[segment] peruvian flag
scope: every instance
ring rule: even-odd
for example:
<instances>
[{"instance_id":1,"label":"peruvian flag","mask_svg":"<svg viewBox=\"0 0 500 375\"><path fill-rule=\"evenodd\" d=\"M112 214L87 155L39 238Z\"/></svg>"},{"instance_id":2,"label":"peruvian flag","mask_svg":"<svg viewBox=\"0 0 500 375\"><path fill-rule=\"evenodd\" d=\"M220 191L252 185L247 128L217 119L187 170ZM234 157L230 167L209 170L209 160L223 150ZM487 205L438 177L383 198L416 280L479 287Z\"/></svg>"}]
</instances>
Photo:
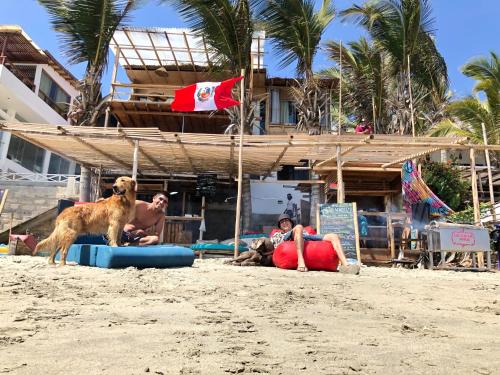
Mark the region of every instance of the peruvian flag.
<instances>
[{"instance_id":1,"label":"peruvian flag","mask_svg":"<svg viewBox=\"0 0 500 375\"><path fill-rule=\"evenodd\" d=\"M240 103L232 98L232 89L235 83L241 80L244 77L239 77L219 82L203 82L190 85L175 91L175 97L171 107L172 111L192 112L193 111L209 111L222 109L240 104Z\"/></svg>"}]
</instances>

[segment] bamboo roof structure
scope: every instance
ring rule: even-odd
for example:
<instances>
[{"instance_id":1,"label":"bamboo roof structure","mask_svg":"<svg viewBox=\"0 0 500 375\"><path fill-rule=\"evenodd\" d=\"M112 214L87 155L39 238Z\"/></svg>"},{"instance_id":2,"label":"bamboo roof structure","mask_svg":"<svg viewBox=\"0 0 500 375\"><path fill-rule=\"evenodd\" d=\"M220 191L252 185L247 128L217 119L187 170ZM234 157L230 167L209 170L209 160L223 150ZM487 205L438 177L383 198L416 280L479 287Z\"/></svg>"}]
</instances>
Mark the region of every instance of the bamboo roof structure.
<instances>
[{"instance_id":1,"label":"bamboo roof structure","mask_svg":"<svg viewBox=\"0 0 500 375\"><path fill-rule=\"evenodd\" d=\"M237 137L231 135L182 133L163 132L156 128L115 128L60 126L43 124L13 123L0 123L0 130L10 132L15 135L68 159L91 168L102 168L110 173L123 174L131 174L134 150L138 144L138 173L145 176L167 176L174 173L199 173L212 172L224 177L236 175L238 163L237 149L239 141ZM309 136L305 134L293 134L291 135L245 135L243 139L243 156L242 160L244 173L266 176L272 172L280 169L282 165L303 165L304 160L312 161L314 170L320 174L328 174L337 168L335 157L337 145L341 147L343 171L389 172L399 173L402 162L442 149L486 149L500 151L500 145L488 146L467 144L466 139L438 137L412 137L388 135L367 136L363 135L329 135Z\"/></svg>"},{"instance_id":2,"label":"bamboo roof structure","mask_svg":"<svg viewBox=\"0 0 500 375\"><path fill-rule=\"evenodd\" d=\"M132 69L136 67L142 67L146 69L171 66L179 70L187 69L192 71L196 71L216 64L213 51L211 51L205 40L195 35L192 30L181 28L148 28L125 27L115 30L110 46L113 50L119 49L120 64L126 69ZM257 69L265 68L263 59L264 53L265 31L254 32L251 51L253 66Z\"/></svg>"}]
</instances>

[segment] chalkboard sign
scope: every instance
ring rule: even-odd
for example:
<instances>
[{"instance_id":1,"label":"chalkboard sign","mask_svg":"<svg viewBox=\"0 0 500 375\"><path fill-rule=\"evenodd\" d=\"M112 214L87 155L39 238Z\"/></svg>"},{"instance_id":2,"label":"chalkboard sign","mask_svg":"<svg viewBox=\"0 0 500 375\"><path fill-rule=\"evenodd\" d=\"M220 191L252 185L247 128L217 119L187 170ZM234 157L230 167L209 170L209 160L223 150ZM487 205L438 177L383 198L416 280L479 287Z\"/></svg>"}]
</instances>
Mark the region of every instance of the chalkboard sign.
<instances>
[{"instance_id":1,"label":"chalkboard sign","mask_svg":"<svg viewBox=\"0 0 500 375\"><path fill-rule=\"evenodd\" d=\"M323 235L329 233L334 233L339 236L346 258L356 260L360 263L359 237L358 228L356 203L340 203L336 204L320 204L317 212L318 220L317 219L319 233Z\"/></svg>"}]
</instances>

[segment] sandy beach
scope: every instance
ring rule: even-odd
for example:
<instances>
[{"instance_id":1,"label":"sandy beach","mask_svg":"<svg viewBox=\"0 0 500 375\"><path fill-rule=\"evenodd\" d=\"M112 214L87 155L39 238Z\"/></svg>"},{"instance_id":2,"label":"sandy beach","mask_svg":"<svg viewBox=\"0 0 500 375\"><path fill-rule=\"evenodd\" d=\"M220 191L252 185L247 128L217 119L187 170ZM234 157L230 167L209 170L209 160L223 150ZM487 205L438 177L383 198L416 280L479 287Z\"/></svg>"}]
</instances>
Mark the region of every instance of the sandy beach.
<instances>
[{"instance_id":1,"label":"sandy beach","mask_svg":"<svg viewBox=\"0 0 500 375\"><path fill-rule=\"evenodd\" d=\"M363 268L359 276L320 272L301 273L270 268L225 266L220 259L197 260L192 268L138 270L134 268L111 270L70 265L62 268L49 266L42 257L4 256L0 260L0 373L19 374L229 374L237 373L296 374L500 374L500 274L377 268Z\"/></svg>"}]
</instances>

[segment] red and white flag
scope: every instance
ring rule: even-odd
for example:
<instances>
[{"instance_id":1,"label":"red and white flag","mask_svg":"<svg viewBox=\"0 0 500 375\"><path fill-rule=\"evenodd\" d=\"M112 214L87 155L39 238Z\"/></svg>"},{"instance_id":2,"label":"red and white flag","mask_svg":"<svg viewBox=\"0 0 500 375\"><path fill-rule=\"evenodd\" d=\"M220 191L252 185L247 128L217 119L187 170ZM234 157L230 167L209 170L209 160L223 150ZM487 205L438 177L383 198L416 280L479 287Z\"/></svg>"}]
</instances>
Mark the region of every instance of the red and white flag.
<instances>
[{"instance_id":1,"label":"red and white flag","mask_svg":"<svg viewBox=\"0 0 500 375\"><path fill-rule=\"evenodd\" d=\"M172 111L192 112L193 111L209 111L222 109L241 104L232 98L232 89L235 83L241 80L244 77L238 77L220 82L203 82L194 84L175 91L175 97L171 107Z\"/></svg>"}]
</instances>

